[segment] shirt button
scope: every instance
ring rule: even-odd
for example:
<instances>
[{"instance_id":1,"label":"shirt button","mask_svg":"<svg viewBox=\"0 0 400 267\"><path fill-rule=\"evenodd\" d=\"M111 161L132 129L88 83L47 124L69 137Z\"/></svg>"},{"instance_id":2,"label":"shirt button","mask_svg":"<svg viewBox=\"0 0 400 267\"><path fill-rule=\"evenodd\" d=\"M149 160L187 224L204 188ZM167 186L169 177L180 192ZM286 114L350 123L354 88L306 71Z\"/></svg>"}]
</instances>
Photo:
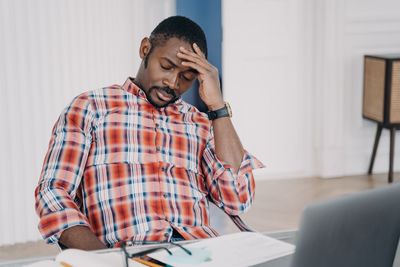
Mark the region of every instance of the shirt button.
<instances>
[{"instance_id":1,"label":"shirt button","mask_svg":"<svg viewBox=\"0 0 400 267\"><path fill-rule=\"evenodd\" d=\"M166 194L165 192L163 195L164 198L167 198L168 196L167 192Z\"/></svg>"},{"instance_id":2,"label":"shirt button","mask_svg":"<svg viewBox=\"0 0 400 267\"><path fill-rule=\"evenodd\" d=\"M156 149L157 152L161 152L159 151L161 150L159 146L157 146Z\"/></svg>"},{"instance_id":3,"label":"shirt button","mask_svg":"<svg viewBox=\"0 0 400 267\"><path fill-rule=\"evenodd\" d=\"M164 233L165 238L166 237L169 237L169 233Z\"/></svg>"}]
</instances>

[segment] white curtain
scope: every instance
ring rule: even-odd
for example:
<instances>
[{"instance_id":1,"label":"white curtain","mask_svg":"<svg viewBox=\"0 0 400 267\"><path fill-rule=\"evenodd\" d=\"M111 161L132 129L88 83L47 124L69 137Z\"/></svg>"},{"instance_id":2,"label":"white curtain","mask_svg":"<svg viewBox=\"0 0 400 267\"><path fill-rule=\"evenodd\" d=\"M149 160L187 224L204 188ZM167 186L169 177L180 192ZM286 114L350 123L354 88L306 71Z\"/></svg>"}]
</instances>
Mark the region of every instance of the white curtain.
<instances>
[{"instance_id":1,"label":"white curtain","mask_svg":"<svg viewBox=\"0 0 400 267\"><path fill-rule=\"evenodd\" d=\"M81 92L123 82L130 75L135 75L139 62L138 50L141 38L149 34L152 28L162 19L175 13L175 2L171 0L109 0L35 0L0 0L0 165L0 245L41 239L37 227L38 220L34 210L34 189L37 183L53 125L61 111L74 97Z\"/></svg>"}]
</instances>

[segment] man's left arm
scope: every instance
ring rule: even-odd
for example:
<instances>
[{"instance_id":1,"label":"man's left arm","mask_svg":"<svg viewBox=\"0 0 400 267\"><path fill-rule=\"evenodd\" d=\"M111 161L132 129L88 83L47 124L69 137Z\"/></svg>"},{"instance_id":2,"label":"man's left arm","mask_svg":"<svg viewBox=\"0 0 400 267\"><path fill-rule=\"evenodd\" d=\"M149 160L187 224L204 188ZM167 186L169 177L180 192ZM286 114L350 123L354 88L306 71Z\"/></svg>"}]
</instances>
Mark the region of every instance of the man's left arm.
<instances>
[{"instance_id":1,"label":"man's left arm","mask_svg":"<svg viewBox=\"0 0 400 267\"><path fill-rule=\"evenodd\" d=\"M230 117L222 117L212 121L212 137L209 141L205 150L202 161L203 169L206 175L205 179L210 192L211 196L216 204L230 214L238 214L247 210L251 205L254 195L255 184L252 169L263 167L263 164L245 151L235 130ZM204 55L195 43L193 47L194 52L181 48L178 55L182 60L182 65L190 67L194 69L198 72L199 88L199 93L200 97L207 106L209 110L215 111L225 106L221 92L219 80L218 69L207 61Z\"/></svg>"},{"instance_id":2,"label":"man's left arm","mask_svg":"<svg viewBox=\"0 0 400 267\"><path fill-rule=\"evenodd\" d=\"M218 69L207 61L203 53L197 45L198 44L193 44L193 51L189 51L181 46L178 57L182 59L182 65L190 67L194 69L198 72L199 88L199 93L200 97L207 106L209 110L214 111L226 106L222 96L219 79ZM231 165L235 172L237 172L240 166L244 154L244 150L239 138L229 117L224 117L213 120L212 125L215 142L215 151L219 159Z\"/></svg>"},{"instance_id":3,"label":"man's left arm","mask_svg":"<svg viewBox=\"0 0 400 267\"><path fill-rule=\"evenodd\" d=\"M235 173L238 173L239 168L242 162L244 154L244 150L239 138L229 117L222 117L212 121L212 126L214 138L215 146L215 151L217 158L230 165ZM224 107L224 105L221 106Z\"/></svg>"}]
</instances>

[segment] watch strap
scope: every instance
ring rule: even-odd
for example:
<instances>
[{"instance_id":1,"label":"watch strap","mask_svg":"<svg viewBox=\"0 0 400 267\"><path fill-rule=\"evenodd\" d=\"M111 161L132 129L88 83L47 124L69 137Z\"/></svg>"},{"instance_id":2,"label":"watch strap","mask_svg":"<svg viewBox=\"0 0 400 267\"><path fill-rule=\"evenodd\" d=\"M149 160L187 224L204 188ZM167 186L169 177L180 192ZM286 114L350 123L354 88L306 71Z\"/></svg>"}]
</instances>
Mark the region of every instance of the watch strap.
<instances>
[{"instance_id":1,"label":"watch strap","mask_svg":"<svg viewBox=\"0 0 400 267\"><path fill-rule=\"evenodd\" d=\"M219 109L212 111L208 111L207 113L208 117L210 120L214 120L218 118L227 117L231 117L231 113L230 113L229 109L225 103L225 106Z\"/></svg>"}]
</instances>

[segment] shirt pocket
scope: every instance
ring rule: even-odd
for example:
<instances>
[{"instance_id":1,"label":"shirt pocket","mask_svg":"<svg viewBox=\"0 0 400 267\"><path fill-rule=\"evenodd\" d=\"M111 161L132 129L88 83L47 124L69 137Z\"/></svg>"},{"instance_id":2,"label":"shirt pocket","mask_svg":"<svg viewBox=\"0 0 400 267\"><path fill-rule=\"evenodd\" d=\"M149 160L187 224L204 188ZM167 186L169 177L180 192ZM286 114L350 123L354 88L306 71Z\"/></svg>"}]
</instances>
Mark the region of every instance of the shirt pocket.
<instances>
[{"instance_id":1,"label":"shirt pocket","mask_svg":"<svg viewBox=\"0 0 400 267\"><path fill-rule=\"evenodd\" d=\"M158 161L157 160L155 140L156 136L156 132L150 127L145 127L141 125L151 125L151 120L147 118L141 118L141 122L138 121L139 116L128 115L120 112L114 112L102 118L94 128L92 132L92 142L88 157L86 166L93 166L105 164L121 163L138 164L144 164Z\"/></svg>"},{"instance_id":2,"label":"shirt pocket","mask_svg":"<svg viewBox=\"0 0 400 267\"><path fill-rule=\"evenodd\" d=\"M206 144L207 137L195 123L188 123L186 124L174 124L164 138L165 142L162 145L164 150L163 156L167 162L179 168L183 168L199 175L201 171L201 161Z\"/></svg>"}]
</instances>

